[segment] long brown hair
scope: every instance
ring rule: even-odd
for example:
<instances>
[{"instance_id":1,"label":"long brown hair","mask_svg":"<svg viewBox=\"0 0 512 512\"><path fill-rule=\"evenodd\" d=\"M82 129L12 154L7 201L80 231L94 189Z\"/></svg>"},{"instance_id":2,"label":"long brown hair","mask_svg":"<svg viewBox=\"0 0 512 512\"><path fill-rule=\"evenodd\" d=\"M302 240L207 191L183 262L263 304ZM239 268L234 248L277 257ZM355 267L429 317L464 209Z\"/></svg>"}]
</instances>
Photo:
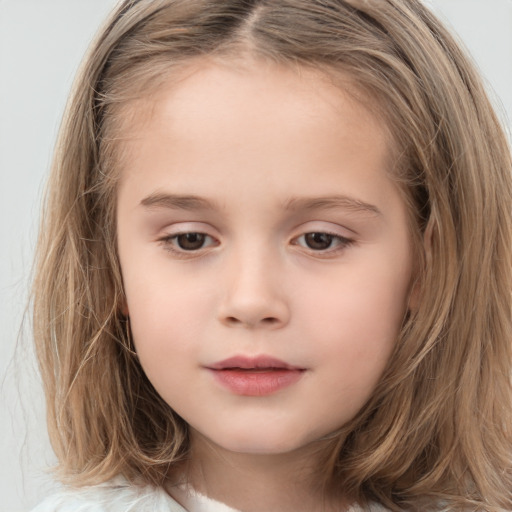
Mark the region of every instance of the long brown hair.
<instances>
[{"instance_id":1,"label":"long brown hair","mask_svg":"<svg viewBox=\"0 0 512 512\"><path fill-rule=\"evenodd\" d=\"M512 252L512 167L510 150L475 69L444 26L417 0L124 0L98 36L83 65L67 109L53 163L40 233L34 289L34 333L47 399L49 431L64 478L78 484L97 483L118 474L162 486L170 469L188 454L188 427L155 392L141 369L129 338L129 327L122 313L123 288L116 250L116 181L122 166L122 152L116 140L126 119L130 102L154 90L190 59L215 54L230 56L248 53L283 65L317 67L336 80L338 70L348 74L371 108L386 121L396 146L395 176L409 209L418 258L417 303L405 321L389 365L368 403L333 441L333 453L324 470L330 483L362 501L374 499L394 510L404 508L421 509L426 498L448 510L470 509L492 511L512 508L511 292Z\"/></svg>"}]
</instances>

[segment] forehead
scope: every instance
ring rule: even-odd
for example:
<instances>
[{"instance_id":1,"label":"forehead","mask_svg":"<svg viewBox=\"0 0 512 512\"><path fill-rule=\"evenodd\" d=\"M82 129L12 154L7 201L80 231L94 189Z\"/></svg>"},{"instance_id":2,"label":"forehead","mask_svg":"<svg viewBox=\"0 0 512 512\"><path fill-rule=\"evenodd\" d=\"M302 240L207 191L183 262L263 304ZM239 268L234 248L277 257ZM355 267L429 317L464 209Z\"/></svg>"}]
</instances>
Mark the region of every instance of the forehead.
<instances>
[{"instance_id":1,"label":"forehead","mask_svg":"<svg viewBox=\"0 0 512 512\"><path fill-rule=\"evenodd\" d=\"M163 194L207 197L214 203L228 205L233 212L260 212L263 203L273 211L293 197L325 197L348 194L356 201L377 205L388 203L387 197L395 187L387 175L390 168L390 146L385 128L375 116L351 94L336 86L324 75L315 70L302 68L295 69L259 62L238 66L233 62L208 62L201 66L188 68L178 80L174 79L153 94L140 100L132 106L131 118L121 142L124 157L118 190L120 197L125 198L129 188L130 204L140 204L143 198Z\"/></svg>"},{"instance_id":2,"label":"forehead","mask_svg":"<svg viewBox=\"0 0 512 512\"><path fill-rule=\"evenodd\" d=\"M131 85L127 84L123 95L126 100L117 102L113 109L112 126L127 136L139 130L143 130L162 113L161 107L165 103L167 108L166 115L176 108L176 117L192 119L194 114L213 112L221 92L225 91L231 102L224 105L225 118L229 122L229 113L242 108L249 95L263 107L273 108L263 93L271 88L280 107L269 120L276 120L276 114L286 106L291 106L303 111L300 101L292 105L293 100L302 100L319 108L317 116L326 115L326 108L333 113L340 112L350 104L352 109L357 109L359 117L366 123L379 124L382 131L388 133L386 120L381 114L382 110L378 102L349 75L341 70L319 65L277 64L267 59L247 56L219 56L197 57L171 67L162 74L160 66L158 81L149 73L145 80L135 80L136 89L130 93ZM393 139L389 134L385 144L393 146Z\"/></svg>"},{"instance_id":3,"label":"forehead","mask_svg":"<svg viewBox=\"0 0 512 512\"><path fill-rule=\"evenodd\" d=\"M374 100L354 83L349 75L338 72L334 74L309 66L284 66L260 59L250 59L210 57L193 60L172 70L162 85L122 104L114 118L111 131L116 133L115 139L122 150L118 153L128 159L131 152L149 132L165 123L173 128L173 135L206 145L212 133L219 133L221 128L233 130L242 129L251 124L254 142L265 143L265 137L257 137L268 132L269 128L289 124L298 126L335 124L341 118L351 123L346 133L365 135L365 142L380 147L390 163L395 144ZM267 149L272 142L267 140Z\"/></svg>"}]
</instances>

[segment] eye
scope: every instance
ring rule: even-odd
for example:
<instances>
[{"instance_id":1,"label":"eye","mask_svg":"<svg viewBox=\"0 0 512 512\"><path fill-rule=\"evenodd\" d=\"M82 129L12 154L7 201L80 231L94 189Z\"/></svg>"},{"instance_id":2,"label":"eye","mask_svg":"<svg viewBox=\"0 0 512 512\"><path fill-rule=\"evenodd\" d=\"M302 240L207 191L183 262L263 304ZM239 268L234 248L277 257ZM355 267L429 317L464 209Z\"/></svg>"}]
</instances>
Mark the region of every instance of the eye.
<instances>
[{"instance_id":1,"label":"eye","mask_svg":"<svg viewBox=\"0 0 512 512\"><path fill-rule=\"evenodd\" d=\"M215 240L210 236L206 234L198 232L184 232L162 238L161 240L169 249L178 252L191 252L198 251L215 244Z\"/></svg>"},{"instance_id":2,"label":"eye","mask_svg":"<svg viewBox=\"0 0 512 512\"><path fill-rule=\"evenodd\" d=\"M337 235L324 232L308 232L295 239L295 244L317 252L326 252L344 248L353 243L353 241L347 238Z\"/></svg>"}]
</instances>

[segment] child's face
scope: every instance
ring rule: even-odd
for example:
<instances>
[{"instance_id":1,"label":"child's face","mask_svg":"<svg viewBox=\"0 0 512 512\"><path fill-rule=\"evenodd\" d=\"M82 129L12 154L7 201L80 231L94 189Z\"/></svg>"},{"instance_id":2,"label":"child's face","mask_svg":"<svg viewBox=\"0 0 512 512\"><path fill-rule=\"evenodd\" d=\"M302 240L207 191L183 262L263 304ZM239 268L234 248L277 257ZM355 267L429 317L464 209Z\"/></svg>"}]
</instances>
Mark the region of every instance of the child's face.
<instances>
[{"instance_id":1,"label":"child's face","mask_svg":"<svg viewBox=\"0 0 512 512\"><path fill-rule=\"evenodd\" d=\"M258 62L242 67L238 64L206 63L180 82L164 88L152 100L137 106L153 115L135 122L125 144L126 160L119 187L118 220L119 252L134 343L146 374L163 399L192 426L192 440L200 434L225 449L247 453L281 453L300 448L342 426L356 414L370 396L390 356L405 313L412 274L412 252L405 205L389 174L391 159L385 130L363 107L312 72L289 70Z\"/></svg>"}]
</instances>

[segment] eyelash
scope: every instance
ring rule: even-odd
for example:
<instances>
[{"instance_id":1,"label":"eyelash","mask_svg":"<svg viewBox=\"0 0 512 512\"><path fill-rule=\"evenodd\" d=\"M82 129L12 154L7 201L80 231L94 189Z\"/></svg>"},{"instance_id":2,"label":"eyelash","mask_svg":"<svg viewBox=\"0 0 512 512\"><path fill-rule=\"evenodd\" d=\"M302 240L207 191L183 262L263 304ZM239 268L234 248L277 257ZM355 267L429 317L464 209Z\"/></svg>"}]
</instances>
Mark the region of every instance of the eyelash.
<instances>
[{"instance_id":1,"label":"eyelash","mask_svg":"<svg viewBox=\"0 0 512 512\"><path fill-rule=\"evenodd\" d=\"M328 257L338 253L353 245L355 241L337 234L324 231L310 231L302 234L292 240L292 245L301 246L311 254L322 257ZM177 242L180 237L194 235L202 237L206 240L216 241L209 235L200 232L188 231L166 236L158 240L164 247L168 251L178 257L187 258L199 256L205 248L204 245L196 249L187 249L177 246ZM314 249L301 244L297 241L309 235L321 235L329 237L329 247L322 249ZM211 242L206 248L215 245L219 245ZM337 242L333 249L331 245Z\"/></svg>"},{"instance_id":2,"label":"eyelash","mask_svg":"<svg viewBox=\"0 0 512 512\"><path fill-rule=\"evenodd\" d=\"M204 245L197 249L185 249L178 247L175 243L180 237L192 235L198 235L207 239L214 240L214 238L204 233L192 231L188 231L186 232L182 232L167 236L164 237L158 240L164 247L168 251L172 253L176 256L184 258L198 256L200 252L204 249Z\"/></svg>"},{"instance_id":3,"label":"eyelash","mask_svg":"<svg viewBox=\"0 0 512 512\"><path fill-rule=\"evenodd\" d=\"M346 237L337 234L324 231L310 231L312 232L307 232L294 239L294 245L300 245L297 241L310 235L322 235L326 236L330 238L330 244L328 248L315 250L310 247L301 246L317 256L322 256L327 257L338 253L349 247L355 243L355 241ZM332 248L332 243L336 242L337 241L336 245Z\"/></svg>"}]
</instances>

